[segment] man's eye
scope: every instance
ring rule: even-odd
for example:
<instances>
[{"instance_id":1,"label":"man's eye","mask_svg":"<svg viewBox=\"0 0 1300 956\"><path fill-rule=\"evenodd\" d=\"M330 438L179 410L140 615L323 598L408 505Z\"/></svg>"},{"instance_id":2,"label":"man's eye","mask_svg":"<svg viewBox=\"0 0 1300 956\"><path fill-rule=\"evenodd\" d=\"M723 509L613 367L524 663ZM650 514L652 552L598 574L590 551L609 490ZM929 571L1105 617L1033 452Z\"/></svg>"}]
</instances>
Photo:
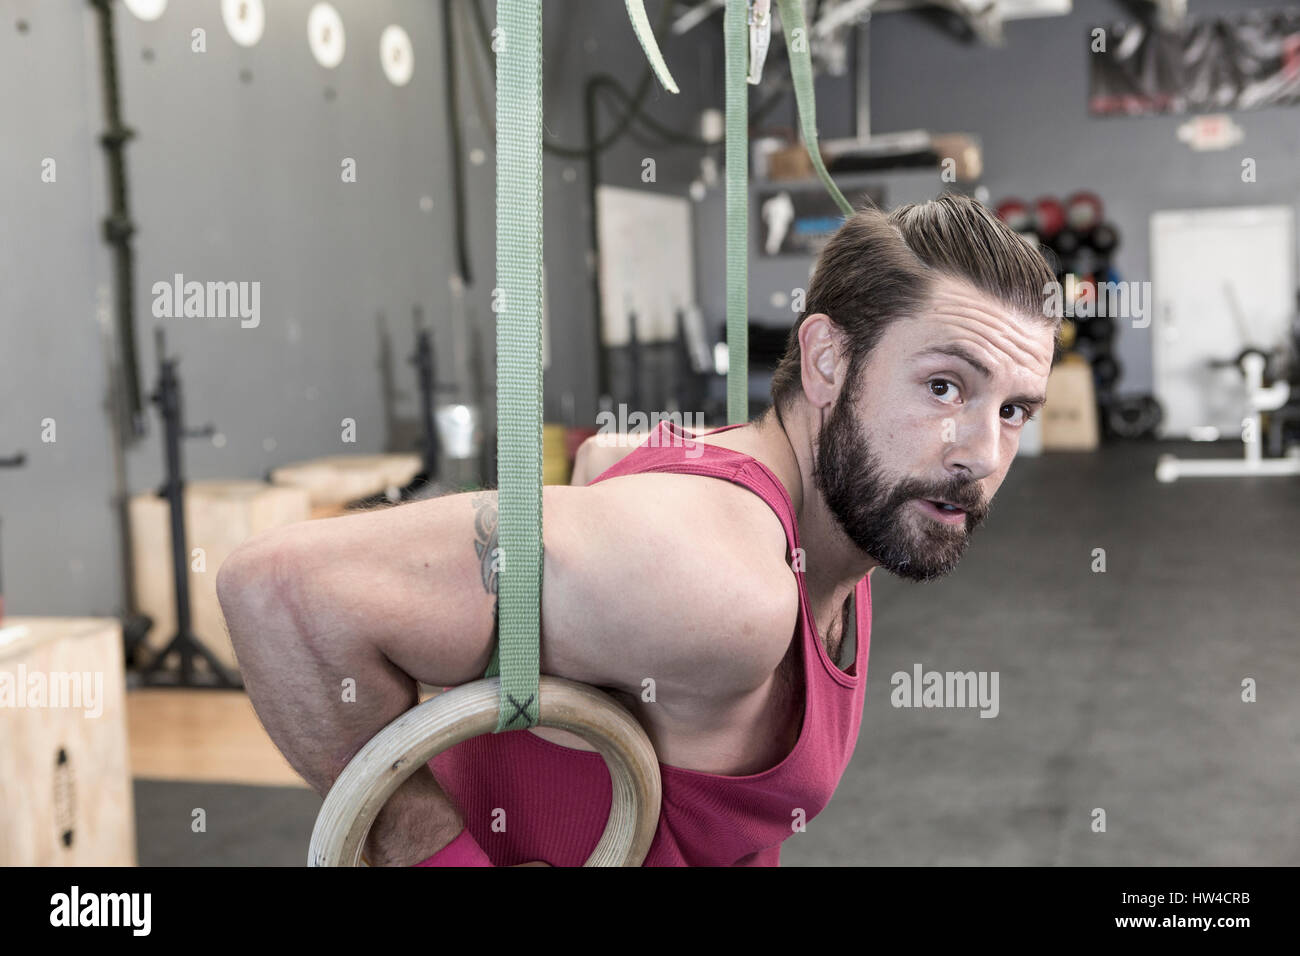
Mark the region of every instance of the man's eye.
<instances>
[{"instance_id":1,"label":"man's eye","mask_svg":"<svg viewBox=\"0 0 1300 956\"><path fill-rule=\"evenodd\" d=\"M1002 410L1005 414L1009 409L1013 414L1019 412L1019 419L1012 419L1012 424L1022 425L1033 419L1033 415L1029 411L1027 407L1019 405L1005 405Z\"/></svg>"},{"instance_id":2,"label":"man's eye","mask_svg":"<svg viewBox=\"0 0 1300 956\"><path fill-rule=\"evenodd\" d=\"M927 383L931 389L933 395L941 399L956 399L958 394L955 384L947 380L937 379Z\"/></svg>"}]
</instances>

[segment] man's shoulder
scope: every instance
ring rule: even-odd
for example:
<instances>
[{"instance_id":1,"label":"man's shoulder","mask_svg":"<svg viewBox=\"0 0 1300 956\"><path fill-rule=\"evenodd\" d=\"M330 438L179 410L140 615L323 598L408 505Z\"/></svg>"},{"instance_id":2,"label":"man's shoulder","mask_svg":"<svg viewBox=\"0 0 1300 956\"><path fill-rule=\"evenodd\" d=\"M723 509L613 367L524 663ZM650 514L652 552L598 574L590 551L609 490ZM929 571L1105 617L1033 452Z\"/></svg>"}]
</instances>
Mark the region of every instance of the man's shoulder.
<instances>
[{"instance_id":1,"label":"man's shoulder","mask_svg":"<svg viewBox=\"0 0 1300 956\"><path fill-rule=\"evenodd\" d=\"M657 542L674 541L693 552L702 554L740 578L747 569L760 581L785 570L788 544L783 524L774 509L756 492L738 483L709 476L669 472L639 472L600 482L583 490L600 491L596 497L605 499L605 509L642 530L657 529L652 537Z\"/></svg>"},{"instance_id":2,"label":"man's shoulder","mask_svg":"<svg viewBox=\"0 0 1300 956\"><path fill-rule=\"evenodd\" d=\"M672 681L705 693L756 688L773 673L788 647L799 609L797 583L786 561L786 537L779 518L760 497L730 482L690 475L647 473L612 479L582 488L565 489L575 521L590 528L590 545L605 549L590 569L589 594L600 619L609 616L601 608L618 607L619 635L616 642L641 669L653 658ZM651 676L642 670L628 679Z\"/></svg>"},{"instance_id":3,"label":"man's shoulder","mask_svg":"<svg viewBox=\"0 0 1300 956\"><path fill-rule=\"evenodd\" d=\"M654 631L656 627L677 628L686 658L698 655L706 692L756 688L767 680L785 655L801 608L797 581L787 562L788 543L783 524L769 504L745 486L704 476L649 471L601 483L636 516L630 523L652 545L644 554L659 609L641 620L649 640L676 640Z\"/></svg>"}]
</instances>

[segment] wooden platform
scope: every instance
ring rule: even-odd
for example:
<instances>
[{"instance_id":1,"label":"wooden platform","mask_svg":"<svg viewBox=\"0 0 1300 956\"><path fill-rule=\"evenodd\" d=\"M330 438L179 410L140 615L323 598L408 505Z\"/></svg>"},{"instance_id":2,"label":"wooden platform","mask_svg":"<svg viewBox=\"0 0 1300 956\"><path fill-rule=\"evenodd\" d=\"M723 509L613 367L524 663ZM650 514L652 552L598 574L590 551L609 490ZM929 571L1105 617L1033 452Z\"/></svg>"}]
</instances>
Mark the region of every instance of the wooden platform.
<instances>
[{"instance_id":1,"label":"wooden platform","mask_svg":"<svg viewBox=\"0 0 1300 956\"><path fill-rule=\"evenodd\" d=\"M272 470L271 479L274 484L302 488L309 493L313 516L328 515L319 508L339 508L353 500L380 493L392 487L399 488L409 483L419 472L422 464L420 456L413 454L338 455L280 466Z\"/></svg>"},{"instance_id":2,"label":"wooden platform","mask_svg":"<svg viewBox=\"0 0 1300 956\"><path fill-rule=\"evenodd\" d=\"M245 691L150 688L132 690L127 694L126 709L132 777L143 779L192 782L201 781L251 785L308 787L275 746L260 723ZM422 685L421 700L442 691Z\"/></svg>"},{"instance_id":3,"label":"wooden platform","mask_svg":"<svg viewBox=\"0 0 1300 956\"><path fill-rule=\"evenodd\" d=\"M204 781L240 784L304 787L308 786L279 752L260 723L245 691L229 691L152 688L132 690L127 696L127 721L133 777L175 781Z\"/></svg>"}]
</instances>

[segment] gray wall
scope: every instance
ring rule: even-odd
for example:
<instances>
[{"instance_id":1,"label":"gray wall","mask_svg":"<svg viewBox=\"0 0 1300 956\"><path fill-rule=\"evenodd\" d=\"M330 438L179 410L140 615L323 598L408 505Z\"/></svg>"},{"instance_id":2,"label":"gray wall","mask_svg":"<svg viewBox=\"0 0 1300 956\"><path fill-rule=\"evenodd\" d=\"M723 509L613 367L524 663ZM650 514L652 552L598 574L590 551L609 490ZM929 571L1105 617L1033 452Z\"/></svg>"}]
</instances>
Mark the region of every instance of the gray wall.
<instances>
[{"instance_id":1,"label":"gray wall","mask_svg":"<svg viewBox=\"0 0 1300 956\"><path fill-rule=\"evenodd\" d=\"M101 163L96 138L100 128L96 83L83 29L90 24L89 5L25 1L6 3L0 27L0 124L5 140L0 152L0 402L0 457L26 451L28 464L18 469L0 469L0 540L8 611L16 613L67 613L112 610L117 600L118 561L110 503L112 456L104 411L106 371L96 312L98 284L105 273L98 226L101 207L97 192ZM45 158L55 160L55 182L40 181ZM42 421L53 418L55 442L41 442ZM29 24L27 33L17 32L20 20Z\"/></svg>"},{"instance_id":2,"label":"gray wall","mask_svg":"<svg viewBox=\"0 0 1300 956\"><path fill-rule=\"evenodd\" d=\"M193 478L259 477L277 464L347 450L374 451L409 441L410 430L391 427L383 398L377 313L388 315L401 420L415 415L409 311L419 303L438 328L439 374L466 387L468 331L451 322L452 221L438 4L424 0L335 0L348 30L348 56L333 72L315 65L304 39L309 0L268 2L266 37L253 49L238 48L225 34L216 0L174 0L159 22L141 23L116 4L125 119L139 134L127 151L136 234L136 326L146 384L153 382L151 285L178 272L193 280L261 281L261 326L251 330L221 319L162 319L183 371L190 424L216 423L226 443L187 442L188 473ZM98 235L105 210L104 160L96 140L103 126L93 12L87 3L6 0L0 31L0 108L6 143L0 151L0 329L0 456L25 449L27 467L0 471L6 596L12 613L113 613L122 607L106 363L96 305L111 281L110 258ZM910 13L876 16L871 37L872 115L875 132L922 128L980 135L991 199L1096 190L1125 237L1117 266L1127 279L1148 278L1147 221L1155 209L1298 202L1300 113L1283 109L1234 114L1247 139L1228 153L1193 154L1175 135L1183 117L1092 119L1086 114L1088 27L1127 16L1118 2L1094 0L1067 17L1011 22L1003 50L963 46ZM579 421L590 421L597 405L584 163L548 156L545 169L545 227L552 364L547 372L546 417L562 420L568 394ZM582 83L594 72L608 72L632 89L645 63L620 3L604 0L550 0L546 5L545 105L550 142L577 144L582 132ZM490 99L492 77L461 40L465 151L485 150L486 162L467 166L466 201L474 283L467 296L468 315L484 330L490 359L494 224L493 157L488 130L476 126L469 60ZM664 46L683 93L650 92L650 113L672 129L693 130L700 108L723 104L716 21ZM601 157L601 182L683 194L698 172L699 149L658 144L649 133L625 139ZM697 208L699 297L711 324L724 318L722 192L715 190ZM771 292L805 285L809 262L767 261L752 255L750 302L756 320L780 325L794 316L770 305ZM377 35L392 21L408 29L416 50L415 78L402 90L388 85L377 64ZM827 77L817 81L819 123L825 138L852 134L852 80ZM151 490L162 478L157 416L150 408L151 435L131 446L124 464L128 492ZM1150 345L1144 332L1125 328L1118 344L1126 391L1151 387ZM889 205L939 193L937 176L912 172L884 177ZM1192 13L1237 10L1232 0L1192 0ZM1258 183L1242 184L1238 164L1245 154L1258 160ZM341 445L339 421L357 421L357 445ZM58 183L40 182L41 159L58 160ZM358 183L341 182L340 160L357 159ZM640 182L641 160L656 158L658 182ZM191 29L207 31L207 53L190 52ZM57 421L57 442L39 440L44 418ZM784 104L772 121L793 125L792 105Z\"/></svg>"},{"instance_id":3,"label":"gray wall","mask_svg":"<svg viewBox=\"0 0 1300 956\"><path fill-rule=\"evenodd\" d=\"M1177 131L1188 115L1094 118L1087 113L1090 29L1134 18L1117 0L1075 0L1072 15L1008 21L1003 48L962 43L916 13L877 14L870 23L871 131L876 134L916 129L975 133L983 143L984 175L979 184L987 188L991 204L1013 195L1030 201L1045 194L1062 198L1081 188L1098 192L1123 238L1114 263L1123 280L1150 280L1149 219L1156 210L1300 203L1300 109L1276 108L1231 114L1245 134L1243 142L1222 152L1197 153L1178 139ZM758 254L758 202L751 207L750 312L755 321L769 326L790 325L796 315L771 304L771 293L806 287L811 261L800 257L765 258ZM816 86L819 133L824 140L856 134L853 74L819 77ZM887 208L930 198L949 188L934 170L855 175L841 180L841 187L881 185ZM1153 382L1150 331L1121 322L1115 350L1124 372L1120 392L1150 392ZM720 198L711 198L702 208L699 261L723 269L725 224ZM1285 8L1284 3L1242 3L1231 0L1190 0L1192 16ZM701 288L702 303L711 315L725 315L725 287L715 283ZM767 121L770 126L797 126L792 97ZM1241 159L1256 159L1257 182L1241 181ZM751 396L761 392L764 377L755 374ZM753 182L752 196L765 187Z\"/></svg>"},{"instance_id":4,"label":"gray wall","mask_svg":"<svg viewBox=\"0 0 1300 956\"><path fill-rule=\"evenodd\" d=\"M1295 206L1300 199L1300 109L1276 108L1231 114L1245 134L1243 142L1224 151L1196 153L1177 138L1177 129L1188 116L1091 118L1086 111L1090 28L1132 18L1121 4L1108 0L1076 0L1072 16L1008 22L1004 49L968 47L947 39L913 14L878 16L872 24L872 118L877 133L917 128L978 133L984 143L985 184L993 202L1012 195L1031 200L1043 194L1062 197L1084 187L1100 194L1123 239L1114 264L1124 280L1150 280L1149 219L1156 210L1279 204ZM1118 389L1140 393L1152 389L1151 332L1121 323L1116 352L1125 372ZM1189 11L1193 16L1286 8L1284 3L1190 0ZM830 133L835 122L850 117L851 99L843 83L822 95L818 111ZM1257 160L1257 182L1242 183L1241 158Z\"/></svg>"},{"instance_id":5,"label":"gray wall","mask_svg":"<svg viewBox=\"0 0 1300 956\"><path fill-rule=\"evenodd\" d=\"M225 441L191 440L184 445L189 478L256 478L283 462L405 444L385 420L377 314L387 313L401 419L416 416L414 372L404 359L412 347L411 310L418 303L436 327L440 378L467 387L468 329L452 324L449 278L454 268L452 193L443 80L441 4L425 0L334 0L345 22L348 54L334 71L318 67L308 51L305 26L310 0L268 1L265 37L251 50L236 46L224 29L217 0L173 0L160 20L143 23L115 4L124 119L138 134L127 150L136 257L136 330L145 386L155 381L154 325L166 328L169 351L180 356L189 424L215 423ZM111 260L99 234L107 203L99 134L104 126L95 17L88 3L6 0L0 31L0 76L5 143L0 153L0 249L3 253L0 456L25 449L27 467L0 471L0 513L7 607L14 614L110 614L123 607L105 354L95 317L99 290L111 288ZM578 416L590 420L595 404L584 163L548 157L545 170L546 257L553 361L548 373L547 415L559 418L562 393L573 393ZM582 84L592 72L609 72L632 88L645 62L621 4L584 0L551 1L545 16L545 109L551 142L580 143ZM483 328L488 363L493 349L490 302L494 271L494 158L490 133L477 122L470 63L491 105L493 69L485 55L471 55L468 30L459 42L465 152L484 150L482 165L467 165L466 202L474 284L467 293L467 312ZM153 318L151 287L177 273L189 280L261 282L261 325L242 329L236 319ZM625 140L602 157L602 180L683 194L697 167L698 152ZM673 129L690 129L708 86L696 76L706 30L665 48L683 94L651 90L649 112ZM378 37L389 22L404 25L416 50L415 77L404 89L391 86L378 65ZM133 444L124 460L128 492L152 490L163 478L158 416L149 408L150 436ZM659 164L656 184L640 184L641 159L651 154ZM42 158L57 159L57 183L40 182ZM357 444L342 445L340 420L357 421ZM56 442L40 442L40 421L56 419ZM342 182L340 162L356 159L357 183ZM191 52L191 30L206 30L206 53ZM480 0L490 26L496 5Z\"/></svg>"}]
</instances>

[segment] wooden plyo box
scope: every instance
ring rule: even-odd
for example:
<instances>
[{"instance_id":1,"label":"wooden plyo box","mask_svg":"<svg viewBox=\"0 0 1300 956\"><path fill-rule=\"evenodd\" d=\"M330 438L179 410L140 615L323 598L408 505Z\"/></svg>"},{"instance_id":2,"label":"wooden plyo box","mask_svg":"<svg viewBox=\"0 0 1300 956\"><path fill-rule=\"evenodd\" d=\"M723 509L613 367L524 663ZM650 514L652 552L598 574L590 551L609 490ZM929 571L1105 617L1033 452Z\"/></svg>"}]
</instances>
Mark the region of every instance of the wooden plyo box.
<instances>
[{"instance_id":1,"label":"wooden plyo box","mask_svg":"<svg viewBox=\"0 0 1300 956\"><path fill-rule=\"evenodd\" d=\"M768 158L768 178L773 181L784 180L801 180L813 177L816 173L811 160L804 145L800 142L772 151Z\"/></svg>"},{"instance_id":2,"label":"wooden plyo box","mask_svg":"<svg viewBox=\"0 0 1300 956\"><path fill-rule=\"evenodd\" d=\"M121 629L116 619L16 617L0 623L0 866L134 866L136 861L133 799L125 723L125 686Z\"/></svg>"},{"instance_id":3,"label":"wooden plyo box","mask_svg":"<svg viewBox=\"0 0 1300 956\"><path fill-rule=\"evenodd\" d=\"M302 488L309 492L313 518L341 514L343 506L354 500L383 492L392 487L404 487L421 471L422 461L418 454L398 454L350 455L331 456L287 465L272 470L271 479L274 484Z\"/></svg>"},{"instance_id":4,"label":"wooden plyo box","mask_svg":"<svg viewBox=\"0 0 1300 956\"><path fill-rule=\"evenodd\" d=\"M1047 451L1089 451L1097 449L1099 442L1099 430L1093 374L1087 362L1078 356L1068 355L1051 371L1046 392L1047 402L1042 411L1042 448Z\"/></svg>"},{"instance_id":5,"label":"wooden plyo box","mask_svg":"<svg viewBox=\"0 0 1300 956\"><path fill-rule=\"evenodd\" d=\"M186 529L192 622L194 633L230 670L238 667L216 595L216 576L221 564L239 544L263 531L310 518L309 497L304 489L269 485L261 481L190 481L185 488ZM134 496L130 502L135 597L139 611L155 621L145 643L155 651L163 649L176 633L169 505L153 493ZM202 549L201 561L194 549Z\"/></svg>"}]
</instances>

